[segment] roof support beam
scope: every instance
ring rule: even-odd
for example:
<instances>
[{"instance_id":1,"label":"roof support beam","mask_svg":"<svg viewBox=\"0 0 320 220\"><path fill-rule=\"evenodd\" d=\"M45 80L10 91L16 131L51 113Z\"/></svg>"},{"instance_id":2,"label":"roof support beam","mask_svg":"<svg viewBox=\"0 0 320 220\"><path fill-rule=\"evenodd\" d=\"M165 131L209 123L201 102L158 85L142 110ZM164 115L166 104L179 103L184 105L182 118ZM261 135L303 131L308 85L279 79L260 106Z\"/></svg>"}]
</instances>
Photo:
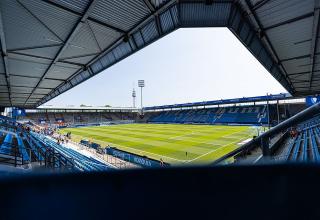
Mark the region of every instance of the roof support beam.
<instances>
[{"instance_id":1,"label":"roof support beam","mask_svg":"<svg viewBox=\"0 0 320 220\"><path fill-rule=\"evenodd\" d=\"M63 60L62 62L61 60L58 62L63 63L69 64L81 67L85 67L85 64L78 63L74 62L68 61Z\"/></svg>"},{"instance_id":2,"label":"roof support beam","mask_svg":"<svg viewBox=\"0 0 320 220\"><path fill-rule=\"evenodd\" d=\"M28 88L32 89L35 87L31 86L23 86L17 85L13 85L10 87L21 88ZM47 89L52 90L52 88L40 87L37 89Z\"/></svg>"},{"instance_id":3,"label":"roof support beam","mask_svg":"<svg viewBox=\"0 0 320 220\"><path fill-rule=\"evenodd\" d=\"M305 54L307 55L304 55L293 57L288 58L280 60L280 62L284 62L288 61L302 59L311 57L310 56L310 54Z\"/></svg>"},{"instance_id":4,"label":"roof support beam","mask_svg":"<svg viewBox=\"0 0 320 220\"><path fill-rule=\"evenodd\" d=\"M93 9L95 7L99 0L93 0L87 8L85 12L79 20L73 29L70 33L63 45L60 49L56 55L54 59L49 66L32 91L26 102L26 104L28 100L32 95L33 93L38 87L45 78L46 76L49 72L59 60L64 51L68 46L78 32L85 23Z\"/></svg>"},{"instance_id":5,"label":"roof support beam","mask_svg":"<svg viewBox=\"0 0 320 220\"><path fill-rule=\"evenodd\" d=\"M136 31L147 22L148 22L156 15L160 13L165 9L169 8L171 6L178 1L176 0L170 0L164 5L156 11L149 15L147 17L144 21L140 22L137 26L134 27L123 35L119 37L120 38L116 40L114 44L109 46L108 48L104 49L104 51L91 61L90 62L88 65L92 64L94 62L103 56L110 51L120 43L122 42L124 38L129 36ZM142 35L141 36L145 44L145 42Z\"/></svg>"},{"instance_id":6,"label":"roof support beam","mask_svg":"<svg viewBox=\"0 0 320 220\"><path fill-rule=\"evenodd\" d=\"M13 52L25 50L39 49L46 48L61 46L63 45L62 43L60 44L52 44L39 46L29 47L16 48L8 50L8 52Z\"/></svg>"},{"instance_id":7,"label":"roof support beam","mask_svg":"<svg viewBox=\"0 0 320 220\"><path fill-rule=\"evenodd\" d=\"M28 76L20 75L12 74L11 72L10 76L22 77L25 78L40 79L40 77L34 76ZM47 78L45 79L59 81L64 82L65 80L53 78ZM29 92L28 94L30 94Z\"/></svg>"},{"instance_id":8,"label":"roof support beam","mask_svg":"<svg viewBox=\"0 0 320 220\"><path fill-rule=\"evenodd\" d=\"M251 13L256 21L260 32L261 38L264 38L266 43L267 43L274 57L276 62L282 67L282 71L284 74L285 79L286 79L289 84L291 88L291 91L289 90L290 93L295 91L294 90L293 86L289 79L286 70L280 61L279 57L278 57L272 44L269 38L265 32L259 18L258 17L256 13L253 9L253 4L252 6L251 0L245 0L246 3L249 9L249 13ZM281 71L281 68L280 69Z\"/></svg>"},{"instance_id":9,"label":"roof support beam","mask_svg":"<svg viewBox=\"0 0 320 220\"><path fill-rule=\"evenodd\" d=\"M306 72L300 72L288 74L290 76L298 76L296 75L300 76L298 75L303 75L311 72L308 72L310 71ZM317 71L312 71L315 72L320 72L320 70L315 70Z\"/></svg>"},{"instance_id":10,"label":"roof support beam","mask_svg":"<svg viewBox=\"0 0 320 220\"><path fill-rule=\"evenodd\" d=\"M310 81L308 80L301 80L295 79L297 80L291 82L296 83L307 83ZM313 82L319 82L320 80L320 79L313 79Z\"/></svg>"},{"instance_id":11,"label":"roof support beam","mask_svg":"<svg viewBox=\"0 0 320 220\"><path fill-rule=\"evenodd\" d=\"M52 60L52 58L51 58L40 56L29 54L27 54L19 52L9 52L8 50L8 54L13 54L23 56L35 58L40 59L48 60Z\"/></svg>"},{"instance_id":12,"label":"roof support beam","mask_svg":"<svg viewBox=\"0 0 320 220\"><path fill-rule=\"evenodd\" d=\"M309 89L311 89L313 78L313 74L315 63L315 54L317 46L319 28L320 8L320 0L314 0L314 7L315 5L313 24L312 32L312 36L310 52L310 65L311 63L310 70L309 85Z\"/></svg>"},{"instance_id":13,"label":"roof support beam","mask_svg":"<svg viewBox=\"0 0 320 220\"><path fill-rule=\"evenodd\" d=\"M16 0L21 7L26 11L33 17L43 26L51 33L62 42L64 41L52 30L40 19L34 14L23 4L18 0Z\"/></svg>"},{"instance_id":14,"label":"roof support beam","mask_svg":"<svg viewBox=\"0 0 320 220\"><path fill-rule=\"evenodd\" d=\"M63 6L50 0L42 0L42 1L59 8L61 9L69 12L79 16L83 16L82 14L69 8ZM108 28L123 34L124 32L125 34L125 31L121 29L105 23L100 21L93 18L88 18L89 21L92 21Z\"/></svg>"},{"instance_id":15,"label":"roof support beam","mask_svg":"<svg viewBox=\"0 0 320 220\"><path fill-rule=\"evenodd\" d=\"M89 22L86 22L90 30L90 33L95 42L97 47L99 50L100 53L102 50L102 49L98 41L96 35L95 37L94 31Z\"/></svg>"},{"instance_id":16,"label":"roof support beam","mask_svg":"<svg viewBox=\"0 0 320 220\"><path fill-rule=\"evenodd\" d=\"M260 1L253 5L252 8L253 6L252 10L255 11L259 9L261 7L270 1L271 0L260 0ZM245 16L249 16L253 14L249 13Z\"/></svg>"},{"instance_id":17,"label":"roof support beam","mask_svg":"<svg viewBox=\"0 0 320 220\"><path fill-rule=\"evenodd\" d=\"M150 12L154 12L155 10L154 6L153 6L149 0L143 0L145 4L148 8L150 11Z\"/></svg>"},{"instance_id":18,"label":"roof support beam","mask_svg":"<svg viewBox=\"0 0 320 220\"><path fill-rule=\"evenodd\" d=\"M287 20L276 24L274 24L264 28L263 30L265 31L285 25L293 23L310 17L314 16L314 12L310 12L310 13L305 14L294 18L292 19Z\"/></svg>"},{"instance_id":19,"label":"roof support beam","mask_svg":"<svg viewBox=\"0 0 320 220\"><path fill-rule=\"evenodd\" d=\"M8 92L10 103L12 107L11 96L10 80L9 77L9 70L8 59L7 50L5 38L3 25L1 9L0 12L0 40L2 53L2 57L4 66L5 76Z\"/></svg>"},{"instance_id":20,"label":"roof support beam","mask_svg":"<svg viewBox=\"0 0 320 220\"><path fill-rule=\"evenodd\" d=\"M149 0L144 0L145 5L147 6L150 11L150 12L154 14L155 21L156 23L156 27L159 34L160 35L164 34L162 32L161 24L158 14L155 13L156 9L155 8L151 3Z\"/></svg>"},{"instance_id":21,"label":"roof support beam","mask_svg":"<svg viewBox=\"0 0 320 220\"><path fill-rule=\"evenodd\" d=\"M139 47L136 44L133 37L132 38L132 34L138 31L144 25L148 22L155 18L154 17L159 15L162 12L177 3L177 0L169 0L169 1L165 3L165 4L158 8L154 12L147 15L142 21L119 37L113 44L104 49L101 53L97 54L96 55L83 69L80 69L68 78L65 83L60 85L49 93L49 94L42 99L38 102L37 101L37 106L39 106L44 103L57 96L56 94L58 90L58 94L65 92L75 86L71 83L72 79L79 74L84 70L88 70L90 72L90 76L87 78L85 80L95 75L91 70L90 65L97 61L99 59L103 56L111 51L120 44L124 41L129 39L131 36L132 42L136 45L136 49L133 53L139 50L147 45L143 38L142 34L141 36L143 41L144 41L144 45ZM72 85L71 86L70 88L68 85L68 89L62 91L61 93L60 88L63 86L68 84ZM63 60L71 59L76 57L69 57L67 58L63 58Z\"/></svg>"},{"instance_id":22,"label":"roof support beam","mask_svg":"<svg viewBox=\"0 0 320 220\"><path fill-rule=\"evenodd\" d=\"M61 58L59 61L60 62L66 60L77 58L81 58L91 56L95 56L99 54L100 53L92 53L90 54L86 54L74 56Z\"/></svg>"},{"instance_id":23,"label":"roof support beam","mask_svg":"<svg viewBox=\"0 0 320 220\"><path fill-rule=\"evenodd\" d=\"M253 7L254 12L255 11L259 9L259 8L263 6L269 2L271 1L269 0L260 0L260 1L256 3Z\"/></svg>"}]
</instances>

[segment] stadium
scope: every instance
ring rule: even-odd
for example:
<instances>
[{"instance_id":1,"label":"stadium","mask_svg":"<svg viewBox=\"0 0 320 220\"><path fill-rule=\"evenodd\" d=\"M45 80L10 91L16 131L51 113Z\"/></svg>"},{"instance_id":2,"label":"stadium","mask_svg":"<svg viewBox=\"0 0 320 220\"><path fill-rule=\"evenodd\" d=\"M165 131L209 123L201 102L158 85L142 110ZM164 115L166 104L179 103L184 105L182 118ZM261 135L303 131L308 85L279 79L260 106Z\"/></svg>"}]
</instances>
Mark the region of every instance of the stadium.
<instances>
[{"instance_id":1,"label":"stadium","mask_svg":"<svg viewBox=\"0 0 320 220\"><path fill-rule=\"evenodd\" d=\"M314 219L318 217L317 203L311 201L318 196L320 150L320 100L319 96L320 47L319 40L320 0L88 0L0 0L0 41L1 45L0 74L0 171L2 175L0 182L2 219L44 218L49 219L99 219L108 217L116 219L161 219L165 218L186 219L196 218L251 219ZM54 106L46 104L56 98L108 70L178 30L187 28L226 28L287 92L246 97L238 97L173 104L142 106L142 96L146 81L137 78L140 98L133 88L132 95L133 107L89 106ZM136 107L136 101L141 101L140 107ZM230 66L236 61L229 59ZM264 84L260 81L254 84Z\"/></svg>"}]
</instances>

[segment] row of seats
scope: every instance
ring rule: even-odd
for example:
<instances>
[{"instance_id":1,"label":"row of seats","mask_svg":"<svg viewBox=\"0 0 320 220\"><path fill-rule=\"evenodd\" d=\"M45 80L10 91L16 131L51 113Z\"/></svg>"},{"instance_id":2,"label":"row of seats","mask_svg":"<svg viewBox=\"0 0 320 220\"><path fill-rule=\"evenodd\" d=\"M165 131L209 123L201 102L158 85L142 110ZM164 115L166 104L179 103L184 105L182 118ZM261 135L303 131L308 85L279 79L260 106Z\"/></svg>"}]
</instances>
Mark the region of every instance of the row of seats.
<instances>
[{"instance_id":1,"label":"row of seats","mask_svg":"<svg viewBox=\"0 0 320 220\"><path fill-rule=\"evenodd\" d=\"M21 137L19 136L17 136L17 141L19 149L22 155L23 161L30 161L30 157L25 146Z\"/></svg>"},{"instance_id":2,"label":"row of seats","mask_svg":"<svg viewBox=\"0 0 320 220\"><path fill-rule=\"evenodd\" d=\"M50 139L44 135L33 132L32 131L32 136L40 142L42 142L44 145L49 146L53 148L63 155L69 158L72 158L76 166L79 170L88 171L101 171L110 169L112 167L110 167L94 158L86 156L70 148L68 148L60 144L58 144L52 139Z\"/></svg>"},{"instance_id":3,"label":"row of seats","mask_svg":"<svg viewBox=\"0 0 320 220\"><path fill-rule=\"evenodd\" d=\"M3 139L2 143L0 146L0 151L1 157L9 158L14 159L13 157L18 158L16 159L20 160L23 164L32 160L30 160L30 155L29 155L26 147L21 137L17 134L7 133L5 133L1 135L4 135L5 137ZM19 158L21 158L21 159L17 159Z\"/></svg>"},{"instance_id":4,"label":"row of seats","mask_svg":"<svg viewBox=\"0 0 320 220\"><path fill-rule=\"evenodd\" d=\"M40 162L40 164L47 165L51 167L50 163L56 168L64 168L64 167L68 169L74 167L80 170L90 171L99 170L105 170L109 168L108 166L101 162L93 158L84 156L76 151L59 145L52 140L45 137L45 136L32 132L28 132L21 127L23 126L15 124L15 134L5 132L5 135L1 137L0 152L1 156L7 159L17 160L19 161L18 165L22 165L26 162ZM6 124L7 123L0 119L0 121Z\"/></svg>"},{"instance_id":5,"label":"row of seats","mask_svg":"<svg viewBox=\"0 0 320 220\"><path fill-rule=\"evenodd\" d=\"M135 119L136 114L134 113L118 112L91 112L59 113L43 113L37 112L35 113L29 113L28 112L26 116L20 116L19 120L30 120L38 124L59 124L63 123L68 124L73 124L100 123L113 121L124 120L131 120Z\"/></svg>"},{"instance_id":6,"label":"row of seats","mask_svg":"<svg viewBox=\"0 0 320 220\"><path fill-rule=\"evenodd\" d=\"M7 134L6 134L5 138L1 146L0 147L0 154L5 154L10 155L12 150L12 147L13 135L9 133Z\"/></svg>"},{"instance_id":7,"label":"row of seats","mask_svg":"<svg viewBox=\"0 0 320 220\"><path fill-rule=\"evenodd\" d=\"M40 144L40 142L31 135L24 134L24 136L32 151L35 156L37 161L44 161L44 157L43 156L45 153L45 147Z\"/></svg>"},{"instance_id":8,"label":"row of seats","mask_svg":"<svg viewBox=\"0 0 320 220\"><path fill-rule=\"evenodd\" d=\"M316 162L320 162L320 155L319 151L320 143L320 117L318 116L298 125L297 130L299 131L297 136L293 137L288 146L288 149L286 155L286 160L291 161L311 162L310 161Z\"/></svg>"},{"instance_id":9,"label":"row of seats","mask_svg":"<svg viewBox=\"0 0 320 220\"><path fill-rule=\"evenodd\" d=\"M162 123L196 123L213 124L217 123L222 124L229 124L233 123L242 124L267 124L268 120L265 106L252 106L250 107L228 107L222 108L200 109L183 110L175 111L164 111L154 115L150 117L149 122Z\"/></svg>"}]
</instances>

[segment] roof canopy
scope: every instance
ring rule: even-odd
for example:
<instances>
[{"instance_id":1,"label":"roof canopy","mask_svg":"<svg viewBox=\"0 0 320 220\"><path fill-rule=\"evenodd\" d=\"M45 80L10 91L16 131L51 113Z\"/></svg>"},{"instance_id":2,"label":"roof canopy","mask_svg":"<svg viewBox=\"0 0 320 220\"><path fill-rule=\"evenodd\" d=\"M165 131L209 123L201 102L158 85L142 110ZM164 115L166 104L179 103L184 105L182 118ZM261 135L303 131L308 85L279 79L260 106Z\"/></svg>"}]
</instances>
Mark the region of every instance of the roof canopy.
<instances>
[{"instance_id":1,"label":"roof canopy","mask_svg":"<svg viewBox=\"0 0 320 220\"><path fill-rule=\"evenodd\" d=\"M264 96L246 97L229 99L225 99L208 101L199 102L187 103L168 105L158 106L144 107L143 109L147 111L151 110L164 109L184 108L188 107L207 106L221 105L228 104L252 103L255 102L264 102L271 101L284 100L295 99L290 94L286 93L285 94L279 93L281 94L272 95L272 94Z\"/></svg>"},{"instance_id":2,"label":"roof canopy","mask_svg":"<svg viewBox=\"0 0 320 220\"><path fill-rule=\"evenodd\" d=\"M36 107L44 103L84 81L169 33L179 28L198 27L228 27L235 35L276 79L294 96L317 94L320 89L320 77L319 12L319 0L242 0L238 1L218 0L117 0L0 0L0 36L1 46L0 71L0 106Z\"/></svg>"}]
</instances>

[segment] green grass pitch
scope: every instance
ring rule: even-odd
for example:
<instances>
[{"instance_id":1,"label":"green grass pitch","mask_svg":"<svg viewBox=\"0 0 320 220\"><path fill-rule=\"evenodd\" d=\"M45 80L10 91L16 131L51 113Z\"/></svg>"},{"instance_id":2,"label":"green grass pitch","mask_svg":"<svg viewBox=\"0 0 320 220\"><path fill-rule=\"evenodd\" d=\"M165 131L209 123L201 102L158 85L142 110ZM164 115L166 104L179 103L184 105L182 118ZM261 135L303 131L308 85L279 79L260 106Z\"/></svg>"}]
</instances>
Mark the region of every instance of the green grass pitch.
<instances>
[{"instance_id":1,"label":"green grass pitch","mask_svg":"<svg viewBox=\"0 0 320 220\"><path fill-rule=\"evenodd\" d=\"M147 156L151 158L158 159L162 158L166 162L173 164L193 163L194 164L209 163L231 151L238 147L240 142L249 138L256 134L256 129L248 126L234 126L212 125L191 125L169 124L126 124L124 125L117 125L94 127L71 128L61 129L61 133L71 132L73 140L78 142L82 139L86 139L100 144L104 147L108 145L134 153Z\"/></svg>"}]
</instances>

